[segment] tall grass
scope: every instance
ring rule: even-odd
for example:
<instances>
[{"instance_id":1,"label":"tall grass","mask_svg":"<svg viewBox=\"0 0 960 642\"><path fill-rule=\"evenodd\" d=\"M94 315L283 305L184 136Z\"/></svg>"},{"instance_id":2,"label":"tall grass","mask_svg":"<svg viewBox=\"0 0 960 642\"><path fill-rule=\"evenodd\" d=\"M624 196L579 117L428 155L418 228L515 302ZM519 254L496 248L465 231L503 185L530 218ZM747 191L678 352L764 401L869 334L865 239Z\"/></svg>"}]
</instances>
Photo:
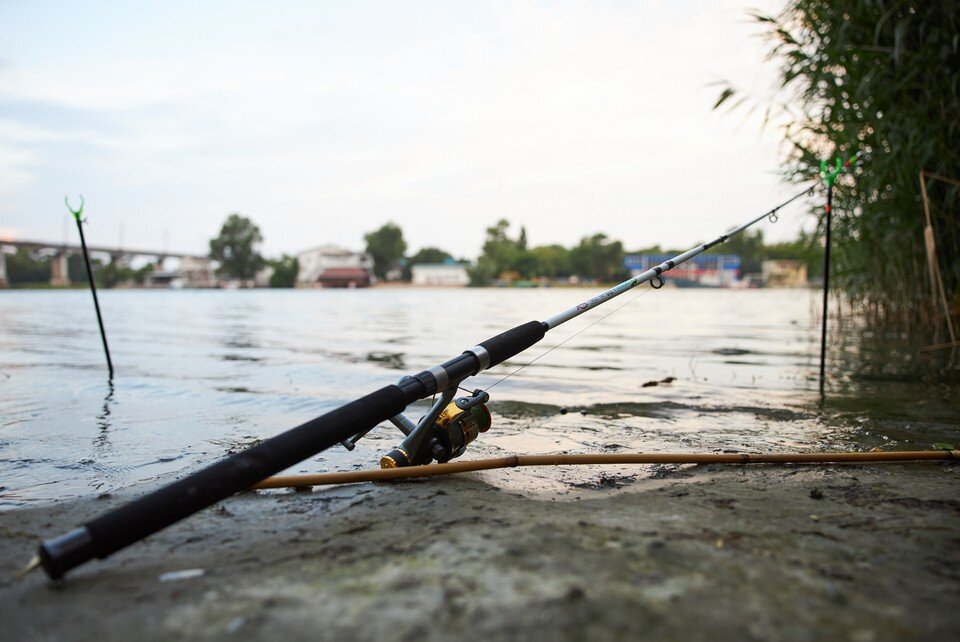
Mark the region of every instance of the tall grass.
<instances>
[{"instance_id":1,"label":"tall grass","mask_svg":"<svg viewBox=\"0 0 960 642\"><path fill-rule=\"evenodd\" d=\"M851 176L839 182L834 194L835 282L866 315L872 326L904 334L931 336L943 321L942 305L937 306L931 289L924 242L924 214L920 196L920 170L960 179L960 3L956 0L900 1L884 0L790 0L779 15L752 14L770 45L770 59L779 67L779 93L772 106L790 149L782 170L787 179L798 182L809 180L817 171L821 159L864 152L868 160ZM954 317L957 313L960 284L960 239L958 186L943 181L930 181L927 188L934 215L934 228L940 268ZM720 95L717 108L737 93L729 86Z\"/></svg>"}]
</instances>

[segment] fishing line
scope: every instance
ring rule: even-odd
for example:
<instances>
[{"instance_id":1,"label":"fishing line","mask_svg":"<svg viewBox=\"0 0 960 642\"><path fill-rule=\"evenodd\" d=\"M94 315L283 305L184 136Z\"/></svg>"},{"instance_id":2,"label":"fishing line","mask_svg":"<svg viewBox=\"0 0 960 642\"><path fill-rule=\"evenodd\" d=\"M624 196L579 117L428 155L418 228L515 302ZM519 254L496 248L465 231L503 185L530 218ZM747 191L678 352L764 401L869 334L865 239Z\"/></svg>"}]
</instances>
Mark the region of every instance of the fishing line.
<instances>
[{"instance_id":1,"label":"fishing line","mask_svg":"<svg viewBox=\"0 0 960 642\"><path fill-rule=\"evenodd\" d=\"M484 389L485 393L502 382L518 373L525 368L531 365L578 336L595 326L623 308L637 300L641 296L650 292L652 290L642 290L632 298L615 308L605 315L581 329L547 350L529 362L520 366L516 369Z\"/></svg>"}]
</instances>

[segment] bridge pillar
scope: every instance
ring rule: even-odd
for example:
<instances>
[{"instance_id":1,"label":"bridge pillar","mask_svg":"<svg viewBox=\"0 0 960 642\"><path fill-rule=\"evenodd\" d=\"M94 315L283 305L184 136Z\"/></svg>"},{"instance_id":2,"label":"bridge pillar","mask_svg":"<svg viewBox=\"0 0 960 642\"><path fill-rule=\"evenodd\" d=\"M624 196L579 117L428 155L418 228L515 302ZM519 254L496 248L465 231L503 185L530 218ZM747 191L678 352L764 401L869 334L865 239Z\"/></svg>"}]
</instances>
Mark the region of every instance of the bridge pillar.
<instances>
[{"instance_id":1,"label":"bridge pillar","mask_svg":"<svg viewBox=\"0 0 960 642\"><path fill-rule=\"evenodd\" d=\"M51 264L51 277L50 284L54 286L63 286L70 285L70 282L67 255L67 251L62 251L53 257Z\"/></svg>"},{"instance_id":2,"label":"bridge pillar","mask_svg":"<svg viewBox=\"0 0 960 642\"><path fill-rule=\"evenodd\" d=\"M0 250L0 288L9 288L9 282L6 269L5 253L1 247Z\"/></svg>"}]
</instances>

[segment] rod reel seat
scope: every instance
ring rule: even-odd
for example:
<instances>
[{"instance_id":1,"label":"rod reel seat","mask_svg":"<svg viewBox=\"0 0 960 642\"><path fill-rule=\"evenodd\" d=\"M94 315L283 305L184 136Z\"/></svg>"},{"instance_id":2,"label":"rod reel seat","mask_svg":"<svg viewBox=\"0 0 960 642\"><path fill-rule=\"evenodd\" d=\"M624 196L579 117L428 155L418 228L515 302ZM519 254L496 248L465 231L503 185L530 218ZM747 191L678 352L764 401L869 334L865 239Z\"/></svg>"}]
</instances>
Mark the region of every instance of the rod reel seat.
<instances>
[{"instance_id":1,"label":"rod reel seat","mask_svg":"<svg viewBox=\"0 0 960 642\"><path fill-rule=\"evenodd\" d=\"M445 463L463 454L470 443L491 427L492 417L486 405L490 398L488 392L478 389L468 396L455 398L458 388L457 382L446 388L416 425L401 413L389 419L405 436L403 442L380 459L380 468L393 468L429 464L434 461ZM370 431L366 431L340 443L352 451L357 441Z\"/></svg>"}]
</instances>

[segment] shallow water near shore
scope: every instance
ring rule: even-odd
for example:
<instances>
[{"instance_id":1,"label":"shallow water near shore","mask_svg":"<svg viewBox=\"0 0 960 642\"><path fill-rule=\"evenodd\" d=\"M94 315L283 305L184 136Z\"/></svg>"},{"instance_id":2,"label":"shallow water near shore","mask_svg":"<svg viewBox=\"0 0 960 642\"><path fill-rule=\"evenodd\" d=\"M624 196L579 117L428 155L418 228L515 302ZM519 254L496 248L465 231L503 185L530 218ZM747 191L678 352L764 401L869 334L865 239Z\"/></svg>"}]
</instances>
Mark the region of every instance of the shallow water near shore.
<instances>
[{"instance_id":1,"label":"shallow water near shore","mask_svg":"<svg viewBox=\"0 0 960 642\"><path fill-rule=\"evenodd\" d=\"M375 289L346 291L105 291L100 295L117 375L109 385L89 294L83 291L0 291L0 510L103 494L124 488L162 483L318 415L402 376L446 360L482 340L525 321L546 317L591 296L592 289ZM468 459L515 452L742 451L885 447L922 450L938 442L955 442L959 420L954 388L910 378L863 376L863 372L896 372L898 363L866 364L843 333L833 336L827 401L822 402L817 389L820 292L803 290L693 290L644 288L557 329L524 354L463 385L486 388L548 350L560 346L491 389L494 426L467 452ZM383 425L350 452L338 447L302 462L288 472L314 472L370 467L400 439L396 429ZM528 494L579 488L597 477L597 471L509 472L495 483ZM574 336L635 296L629 305ZM657 476L655 468L633 474Z\"/></svg>"}]
</instances>

